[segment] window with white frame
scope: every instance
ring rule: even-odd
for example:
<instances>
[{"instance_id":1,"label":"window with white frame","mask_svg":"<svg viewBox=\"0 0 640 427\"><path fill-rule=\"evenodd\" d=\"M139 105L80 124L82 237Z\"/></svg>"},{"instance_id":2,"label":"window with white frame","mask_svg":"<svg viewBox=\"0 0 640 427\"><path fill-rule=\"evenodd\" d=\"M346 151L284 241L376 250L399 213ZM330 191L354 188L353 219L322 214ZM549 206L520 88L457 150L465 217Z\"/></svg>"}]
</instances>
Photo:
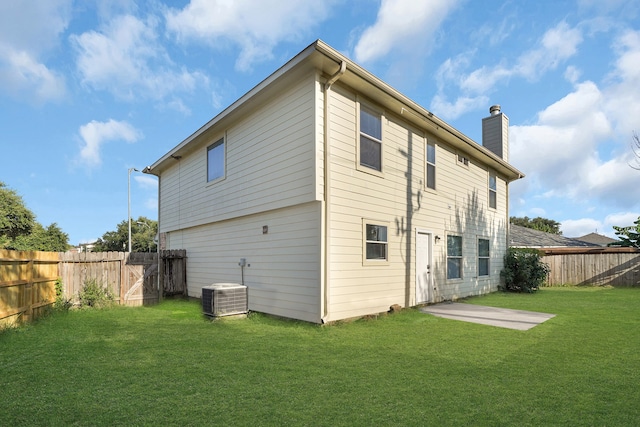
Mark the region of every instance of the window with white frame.
<instances>
[{"instance_id":1,"label":"window with white frame","mask_svg":"<svg viewBox=\"0 0 640 427\"><path fill-rule=\"evenodd\" d=\"M490 173L489 176L489 207L495 209L497 208L497 179L495 174Z\"/></svg>"},{"instance_id":2,"label":"window with white frame","mask_svg":"<svg viewBox=\"0 0 640 427\"><path fill-rule=\"evenodd\" d=\"M381 115L361 106L360 109L359 136L359 165L381 172L382 170L382 119Z\"/></svg>"},{"instance_id":3,"label":"window with white frame","mask_svg":"<svg viewBox=\"0 0 640 427\"><path fill-rule=\"evenodd\" d=\"M426 187L435 190L436 186L436 153L435 144L428 142L426 149Z\"/></svg>"},{"instance_id":4,"label":"window with white frame","mask_svg":"<svg viewBox=\"0 0 640 427\"><path fill-rule=\"evenodd\" d=\"M374 224L364 220L363 225L365 236L365 261L388 261L388 240L387 231L388 227L386 225Z\"/></svg>"},{"instance_id":5,"label":"window with white frame","mask_svg":"<svg viewBox=\"0 0 640 427\"><path fill-rule=\"evenodd\" d=\"M207 181L210 182L223 178L225 175L225 150L224 137L207 148Z\"/></svg>"},{"instance_id":6,"label":"window with white frame","mask_svg":"<svg viewBox=\"0 0 640 427\"><path fill-rule=\"evenodd\" d=\"M490 276L490 242L488 239L478 238L478 276Z\"/></svg>"},{"instance_id":7,"label":"window with white frame","mask_svg":"<svg viewBox=\"0 0 640 427\"><path fill-rule=\"evenodd\" d=\"M458 279L462 278L462 237L455 235L447 235L447 279Z\"/></svg>"}]
</instances>

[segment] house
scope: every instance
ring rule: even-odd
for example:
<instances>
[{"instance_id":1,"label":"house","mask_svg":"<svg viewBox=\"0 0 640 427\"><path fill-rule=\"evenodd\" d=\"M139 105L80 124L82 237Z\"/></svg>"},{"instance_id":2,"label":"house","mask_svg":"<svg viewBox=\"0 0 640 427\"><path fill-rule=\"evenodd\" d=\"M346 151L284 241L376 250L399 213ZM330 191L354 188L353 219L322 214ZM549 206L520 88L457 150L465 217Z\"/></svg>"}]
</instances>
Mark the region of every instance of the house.
<instances>
[{"instance_id":1,"label":"house","mask_svg":"<svg viewBox=\"0 0 640 427\"><path fill-rule=\"evenodd\" d=\"M513 224L510 224L509 246L520 248L536 248L540 249L563 248L590 248L599 247L600 245L576 238L569 238L562 235L537 230Z\"/></svg>"},{"instance_id":2,"label":"house","mask_svg":"<svg viewBox=\"0 0 640 427\"><path fill-rule=\"evenodd\" d=\"M597 233L597 232L593 232L583 236L574 238L575 239L586 242L605 247L612 243L620 241L616 239L603 235Z\"/></svg>"},{"instance_id":3,"label":"house","mask_svg":"<svg viewBox=\"0 0 640 427\"><path fill-rule=\"evenodd\" d=\"M161 249L186 249L188 258L187 276L189 296L201 297L202 287L216 283L244 283L248 288L249 310L318 323L322 323L388 311L393 304L405 307L487 293L497 289L507 244L508 214L508 184L524 175L508 163L508 120L497 105L491 108L489 117L482 119L484 146L475 142L323 42L319 39L143 171L159 177L159 224Z\"/></svg>"}]
</instances>

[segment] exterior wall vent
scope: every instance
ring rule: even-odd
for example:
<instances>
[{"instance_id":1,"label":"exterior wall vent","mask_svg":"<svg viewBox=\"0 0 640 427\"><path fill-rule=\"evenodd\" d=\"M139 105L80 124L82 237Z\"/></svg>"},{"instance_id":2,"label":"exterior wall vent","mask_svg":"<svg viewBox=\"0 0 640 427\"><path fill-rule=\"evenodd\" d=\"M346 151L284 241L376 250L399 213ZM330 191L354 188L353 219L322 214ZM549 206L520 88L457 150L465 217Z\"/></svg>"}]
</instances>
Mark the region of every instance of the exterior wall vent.
<instances>
[{"instance_id":1,"label":"exterior wall vent","mask_svg":"<svg viewBox=\"0 0 640 427\"><path fill-rule=\"evenodd\" d=\"M247 287L241 284L229 283L216 283L202 288L202 299L203 313L208 316L212 317L216 317L241 314L247 313L248 309L248 294Z\"/></svg>"}]
</instances>

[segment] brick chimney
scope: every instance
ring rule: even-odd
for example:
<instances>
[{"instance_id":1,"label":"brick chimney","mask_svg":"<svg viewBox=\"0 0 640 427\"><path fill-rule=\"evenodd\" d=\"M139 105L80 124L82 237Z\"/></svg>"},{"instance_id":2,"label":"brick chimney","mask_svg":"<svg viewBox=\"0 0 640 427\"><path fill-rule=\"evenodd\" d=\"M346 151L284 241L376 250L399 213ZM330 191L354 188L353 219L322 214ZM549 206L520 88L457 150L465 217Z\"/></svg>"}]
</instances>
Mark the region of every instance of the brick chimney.
<instances>
[{"instance_id":1,"label":"brick chimney","mask_svg":"<svg viewBox=\"0 0 640 427\"><path fill-rule=\"evenodd\" d=\"M482 119L482 145L497 155L504 160L508 162L508 130L509 120L507 116L501 112L501 108L500 105L494 105L489 108L490 116Z\"/></svg>"}]
</instances>

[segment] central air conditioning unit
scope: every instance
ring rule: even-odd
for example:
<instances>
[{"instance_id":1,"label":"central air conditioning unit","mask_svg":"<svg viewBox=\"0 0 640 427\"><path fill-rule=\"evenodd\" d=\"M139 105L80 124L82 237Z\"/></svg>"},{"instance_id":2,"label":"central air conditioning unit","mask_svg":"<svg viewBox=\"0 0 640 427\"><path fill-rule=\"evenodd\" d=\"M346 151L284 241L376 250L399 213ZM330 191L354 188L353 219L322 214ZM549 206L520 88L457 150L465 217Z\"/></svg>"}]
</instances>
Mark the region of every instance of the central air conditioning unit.
<instances>
[{"instance_id":1,"label":"central air conditioning unit","mask_svg":"<svg viewBox=\"0 0 640 427\"><path fill-rule=\"evenodd\" d=\"M242 314L248 313L248 298L247 287L241 284L229 283L217 283L202 288L202 299L203 311L205 315L215 317Z\"/></svg>"}]
</instances>

